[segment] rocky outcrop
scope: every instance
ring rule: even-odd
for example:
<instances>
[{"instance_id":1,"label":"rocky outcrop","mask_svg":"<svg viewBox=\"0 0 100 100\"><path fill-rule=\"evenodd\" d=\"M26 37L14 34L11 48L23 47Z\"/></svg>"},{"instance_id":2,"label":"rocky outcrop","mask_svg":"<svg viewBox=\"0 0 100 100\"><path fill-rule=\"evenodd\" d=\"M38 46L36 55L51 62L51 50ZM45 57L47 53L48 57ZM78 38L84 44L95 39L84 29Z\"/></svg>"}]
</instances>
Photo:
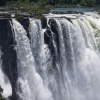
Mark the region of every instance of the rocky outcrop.
<instances>
[{"instance_id":1,"label":"rocky outcrop","mask_svg":"<svg viewBox=\"0 0 100 100\"><path fill-rule=\"evenodd\" d=\"M15 85L16 85L17 75L17 66L16 57L16 53L14 47L15 49L15 45L14 45L15 43L13 37L13 36L10 25L9 20L10 19L0 19L0 47L2 51L3 55L2 56L2 62L3 60L2 64L3 63L2 67L4 68L2 68L5 73L8 77L9 78L12 85L12 89L13 93L11 98L10 96L11 100L16 100Z\"/></svg>"}]
</instances>

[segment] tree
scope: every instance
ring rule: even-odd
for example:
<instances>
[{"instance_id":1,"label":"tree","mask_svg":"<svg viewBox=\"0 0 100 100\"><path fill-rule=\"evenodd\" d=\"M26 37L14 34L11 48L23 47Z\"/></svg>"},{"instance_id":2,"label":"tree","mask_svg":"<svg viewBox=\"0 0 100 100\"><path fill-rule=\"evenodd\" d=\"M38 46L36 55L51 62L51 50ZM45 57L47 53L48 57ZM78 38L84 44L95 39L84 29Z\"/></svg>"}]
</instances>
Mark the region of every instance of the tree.
<instances>
[{"instance_id":1,"label":"tree","mask_svg":"<svg viewBox=\"0 0 100 100\"><path fill-rule=\"evenodd\" d=\"M78 4L78 0L72 0L72 4Z\"/></svg>"},{"instance_id":2,"label":"tree","mask_svg":"<svg viewBox=\"0 0 100 100\"><path fill-rule=\"evenodd\" d=\"M80 3L80 5L85 6L86 4L85 0L81 0Z\"/></svg>"},{"instance_id":3,"label":"tree","mask_svg":"<svg viewBox=\"0 0 100 100\"><path fill-rule=\"evenodd\" d=\"M96 4L99 5L100 5L100 0L96 0Z\"/></svg>"},{"instance_id":4,"label":"tree","mask_svg":"<svg viewBox=\"0 0 100 100\"><path fill-rule=\"evenodd\" d=\"M85 1L88 7L89 6L94 6L96 2L96 0L85 0Z\"/></svg>"},{"instance_id":5,"label":"tree","mask_svg":"<svg viewBox=\"0 0 100 100\"><path fill-rule=\"evenodd\" d=\"M0 85L0 100L7 100L2 96L3 90Z\"/></svg>"}]
</instances>

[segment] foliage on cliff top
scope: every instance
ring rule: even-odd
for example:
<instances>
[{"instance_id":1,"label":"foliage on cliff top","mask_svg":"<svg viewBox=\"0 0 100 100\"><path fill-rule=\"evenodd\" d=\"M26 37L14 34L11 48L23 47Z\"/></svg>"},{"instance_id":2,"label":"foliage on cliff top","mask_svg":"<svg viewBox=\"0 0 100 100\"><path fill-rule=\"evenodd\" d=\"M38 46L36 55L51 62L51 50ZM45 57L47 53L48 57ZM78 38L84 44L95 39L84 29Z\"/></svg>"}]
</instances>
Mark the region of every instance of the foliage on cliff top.
<instances>
[{"instance_id":1,"label":"foliage on cliff top","mask_svg":"<svg viewBox=\"0 0 100 100\"><path fill-rule=\"evenodd\" d=\"M9 2L14 2L27 3L32 3L30 2L39 3L41 5L57 5L58 4L63 5L67 4L68 5L74 5L78 4L86 6L94 6L95 4L100 5L100 0L0 0L0 5L4 5Z\"/></svg>"},{"instance_id":2,"label":"foliage on cliff top","mask_svg":"<svg viewBox=\"0 0 100 100\"><path fill-rule=\"evenodd\" d=\"M27 12L33 14L38 14L49 13L50 11L50 9L54 8L58 8L58 7L62 8L75 7L90 7L98 5L100 5L100 0L0 0L0 5L4 5L9 8L6 9L10 8L11 11L14 10L18 12Z\"/></svg>"}]
</instances>

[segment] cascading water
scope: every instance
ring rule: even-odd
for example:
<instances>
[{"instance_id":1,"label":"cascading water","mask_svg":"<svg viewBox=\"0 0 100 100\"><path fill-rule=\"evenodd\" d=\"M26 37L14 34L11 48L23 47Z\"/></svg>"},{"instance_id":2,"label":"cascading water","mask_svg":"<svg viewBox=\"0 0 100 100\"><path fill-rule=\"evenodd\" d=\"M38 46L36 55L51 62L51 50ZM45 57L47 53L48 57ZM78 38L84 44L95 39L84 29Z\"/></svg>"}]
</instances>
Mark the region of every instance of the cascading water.
<instances>
[{"instance_id":1,"label":"cascading water","mask_svg":"<svg viewBox=\"0 0 100 100\"><path fill-rule=\"evenodd\" d=\"M3 95L5 98L9 98L7 97L12 95L12 90L10 82L8 79L8 77L3 73L2 66L2 60L1 59L2 53L0 49L0 86L2 87L3 91Z\"/></svg>"},{"instance_id":2,"label":"cascading water","mask_svg":"<svg viewBox=\"0 0 100 100\"><path fill-rule=\"evenodd\" d=\"M10 21L13 34L13 37L15 41L15 48L17 56L17 60L18 78L16 84L16 93L18 98L15 100L100 100L100 45L100 17L98 14L92 15L94 14L88 15L89 14L80 15L76 14L70 15L60 15L52 14L44 16L47 18L46 26L43 30L42 26L43 24L40 19L30 18L29 19L29 25L27 33L22 24L15 19L12 19L12 21ZM4 81L0 84L3 88ZM11 88L10 84L7 84L7 86ZM2 70L0 68L0 74ZM3 81L3 76L2 79Z\"/></svg>"},{"instance_id":3,"label":"cascading water","mask_svg":"<svg viewBox=\"0 0 100 100\"><path fill-rule=\"evenodd\" d=\"M24 29L21 25L21 24L16 21L18 20L13 19L12 22L12 27L14 31L15 39L15 40L17 43L16 49L18 61L18 73L17 88L16 86L17 90L17 93L19 97L19 100L53 100L52 97L52 96L49 90L43 85L43 81L38 73L36 72L35 68L34 59L34 55L33 57L32 52L30 46L29 42L30 43L25 30Z\"/></svg>"},{"instance_id":4,"label":"cascading water","mask_svg":"<svg viewBox=\"0 0 100 100\"><path fill-rule=\"evenodd\" d=\"M89 37L90 33L86 30L88 30L84 21L80 19L76 19L72 20L72 23L67 20L63 18L59 19L55 18L54 19L56 22L57 26L59 42L59 49L57 46L54 39L54 35L52 34L55 34L50 27L51 25L48 20L47 25L48 28L44 29L41 28L41 22L38 20L34 19L30 19L30 38L31 48L33 55L31 54L32 58L33 57L32 62L33 62L35 58L35 63L31 64L34 66L34 70L37 69L37 71L40 75L43 81L48 88L52 92L54 100L81 100L94 100L94 99L98 100L99 98L99 92L97 87L98 86L93 83L97 82L99 87L100 79L98 76L100 70L99 65L100 60L96 53L93 51L95 50L91 42L92 41L95 45L96 43ZM46 30L49 30L51 34L51 39L52 45L54 49L54 53L53 55L49 53L52 50L49 50L47 46L44 42L44 34L46 34ZM32 89L34 85L30 83L30 80L33 84L34 83L34 79L38 79L35 77L29 76L31 72L24 72L24 70L26 69L18 70L22 73L23 72L22 76L25 77L24 73L27 73L28 76L28 80L26 77L28 83L28 87L31 87L31 89L27 90L26 91L31 91L27 93L31 94L35 92L31 90L37 90L34 88ZM25 43L29 46L25 48L28 49L30 45L28 41L25 42L25 38L23 38L23 42L21 43ZM17 42L18 48L21 47L18 45L20 41L15 35L15 39L17 40ZM17 29L17 34L21 33L22 28L21 27L20 25L17 26L21 29L19 32ZM58 72L54 69L54 71L50 69L52 69L53 69L53 66L58 67ZM53 59L56 65L55 66L52 60L52 56L57 58ZM33 95L32 100L38 100ZM20 60L21 55L20 53L19 60L21 63L22 57ZM24 99L29 99L28 95L26 98L24 95ZM28 55L29 55L29 51L28 53L22 54L23 55L27 54ZM52 74L49 74L50 70L52 71ZM13 22L13 26L17 24ZM58 55L57 50L58 48L59 53ZM27 62L28 65L31 62ZM21 83L25 84L25 81ZM25 63L24 59L22 62ZM18 37L20 38L22 37L20 36ZM21 45L22 48L24 44L23 45ZM30 56L28 59L31 58ZM23 34L25 33L26 35L25 31ZM18 49L19 50L21 50L22 49ZM58 79L55 78L58 77ZM25 93L25 90L23 89Z\"/></svg>"}]
</instances>

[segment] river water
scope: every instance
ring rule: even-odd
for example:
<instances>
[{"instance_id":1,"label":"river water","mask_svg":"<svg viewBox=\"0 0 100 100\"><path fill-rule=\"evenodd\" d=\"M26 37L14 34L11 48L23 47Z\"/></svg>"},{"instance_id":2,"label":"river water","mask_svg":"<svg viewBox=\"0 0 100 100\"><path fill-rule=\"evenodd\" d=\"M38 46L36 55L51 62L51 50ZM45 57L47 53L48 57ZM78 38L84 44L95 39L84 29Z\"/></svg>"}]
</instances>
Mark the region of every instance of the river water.
<instances>
[{"instance_id":1,"label":"river water","mask_svg":"<svg viewBox=\"0 0 100 100\"><path fill-rule=\"evenodd\" d=\"M81 12L92 12L96 10L96 8L56 8L49 10L52 12L64 12L64 13L68 11L72 11Z\"/></svg>"}]
</instances>

